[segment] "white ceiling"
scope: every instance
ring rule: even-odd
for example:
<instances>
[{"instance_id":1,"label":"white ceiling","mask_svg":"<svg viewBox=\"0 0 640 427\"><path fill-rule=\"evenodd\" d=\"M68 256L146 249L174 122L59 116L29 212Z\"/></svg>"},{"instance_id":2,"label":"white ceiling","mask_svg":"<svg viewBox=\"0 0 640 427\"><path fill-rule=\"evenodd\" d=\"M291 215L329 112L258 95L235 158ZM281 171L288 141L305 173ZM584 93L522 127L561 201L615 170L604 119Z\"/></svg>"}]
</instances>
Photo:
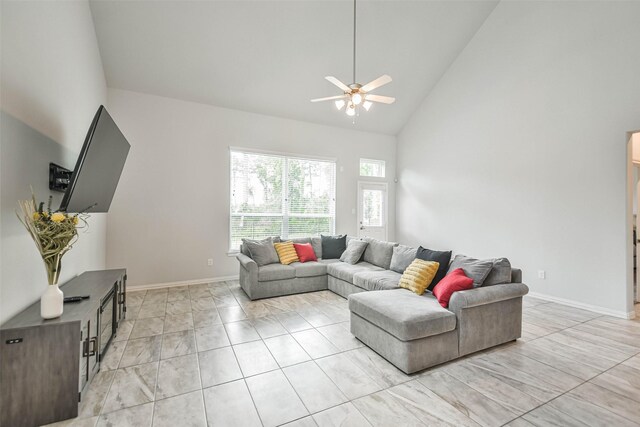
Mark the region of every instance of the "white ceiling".
<instances>
[{"instance_id":1,"label":"white ceiling","mask_svg":"<svg viewBox=\"0 0 640 427\"><path fill-rule=\"evenodd\" d=\"M352 2L348 0L246 1L115 1L93 0L91 6L108 86L259 113L342 127L353 128L350 118L336 110L332 103L310 103L308 99L341 94L339 90L323 79L325 75L334 75L349 85L352 72ZM384 1L364 0L358 2L358 36L357 81L363 84L385 73L394 81L374 93L397 97L394 105L375 104L371 111L357 118L355 129L392 134L397 133L493 10L498 1Z\"/></svg>"}]
</instances>

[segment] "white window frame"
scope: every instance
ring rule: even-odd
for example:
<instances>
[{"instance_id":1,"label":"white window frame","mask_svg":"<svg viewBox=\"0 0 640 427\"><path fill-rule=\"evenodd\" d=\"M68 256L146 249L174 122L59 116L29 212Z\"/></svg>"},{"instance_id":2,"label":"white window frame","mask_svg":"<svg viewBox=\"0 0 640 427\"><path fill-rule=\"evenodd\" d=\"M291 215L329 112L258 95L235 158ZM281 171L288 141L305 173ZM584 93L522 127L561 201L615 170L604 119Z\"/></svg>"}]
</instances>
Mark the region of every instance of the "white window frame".
<instances>
[{"instance_id":1,"label":"white window frame","mask_svg":"<svg viewBox=\"0 0 640 427\"><path fill-rule=\"evenodd\" d=\"M334 234L336 226L337 188L338 185L337 162L336 158L273 151L229 146L228 171L229 184L228 205L229 210L228 225L228 250L227 255L234 256L239 252L239 248L232 248L232 226L231 197L233 190L231 176L231 156L233 152L239 152L249 154L261 154L283 158L282 183L283 191L286 192L288 188L288 159L309 160L314 160L326 162L330 162L334 164L334 180L333 205L331 209L333 213L330 234ZM288 238L289 202L287 195L283 193L283 210L282 214L259 213L253 214L244 214L247 216L282 216L282 225L283 231L282 236L284 239ZM328 215L316 214L299 214L293 216L298 217L323 218Z\"/></svg>"},{"instance_id":2,"label":"white window frame","mask_svg":"<svg viewBox=\"0 0 640 427\"><path fill-rule=\"evenodd\" d=\"M363 178L368 179L386 179L386 172L387 170L386 165L386 161L381 159L361 158L360 157L358 167L358 175ZM367 175L361 175L361 168L363 163L372 163L379 164L382 166L383 176Z\"/></svg>"}]
</instances>

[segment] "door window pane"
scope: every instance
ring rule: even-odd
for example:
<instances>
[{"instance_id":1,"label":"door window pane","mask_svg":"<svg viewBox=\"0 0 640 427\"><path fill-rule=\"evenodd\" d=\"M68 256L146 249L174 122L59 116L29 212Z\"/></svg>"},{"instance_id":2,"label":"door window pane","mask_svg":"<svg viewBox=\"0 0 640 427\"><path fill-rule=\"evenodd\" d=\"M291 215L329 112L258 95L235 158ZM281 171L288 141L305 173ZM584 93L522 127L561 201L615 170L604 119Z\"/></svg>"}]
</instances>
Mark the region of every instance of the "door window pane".
<instances>
[{"instance_id":1,"label":"door window pane","mask_svg":"<svg viewBox=\"0 0 640 427\"><path fill-rule=\"evenodd\" d=\"M379 190L364 189L362 192L362 210L363 214L362 223L363 226L373 226L377 227L383 225L383 211L384 207L383 200L383 192Z\"/></svg>"}]
</instances>

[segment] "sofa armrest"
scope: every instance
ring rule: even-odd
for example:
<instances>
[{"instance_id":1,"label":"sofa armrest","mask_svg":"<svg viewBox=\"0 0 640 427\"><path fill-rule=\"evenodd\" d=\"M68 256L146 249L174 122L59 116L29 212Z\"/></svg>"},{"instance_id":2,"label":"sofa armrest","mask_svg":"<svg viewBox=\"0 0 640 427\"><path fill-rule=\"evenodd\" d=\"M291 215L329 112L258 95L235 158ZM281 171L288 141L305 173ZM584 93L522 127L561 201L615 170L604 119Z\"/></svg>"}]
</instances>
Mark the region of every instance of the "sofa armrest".
<instances>
[{"instance_id":1,"label":"sofa armrest","mask_svg":"<svg viewBox=\"0 0 640 427\"><path fill-rule=\"evenodd\" d=\"M521 297L528 293L528 287L522 283L509 283L505 284L496 285L485 287L481 287L463 291L454 292L450 299L449 310L457 314L461 309L479 306Z\"/></svg>"},{"instance_id":2,"label":"sofa armrest","mask_svg":"<svg viewBox=\"0 0 640 427\"><path fill-rule=\"evenodd\" d=\"M247 256L241 253L236 254L236 256L242 267L251 273L253 271L257 272L258 268L257 264L254 260Z\"/></svg>"}]
</instances>

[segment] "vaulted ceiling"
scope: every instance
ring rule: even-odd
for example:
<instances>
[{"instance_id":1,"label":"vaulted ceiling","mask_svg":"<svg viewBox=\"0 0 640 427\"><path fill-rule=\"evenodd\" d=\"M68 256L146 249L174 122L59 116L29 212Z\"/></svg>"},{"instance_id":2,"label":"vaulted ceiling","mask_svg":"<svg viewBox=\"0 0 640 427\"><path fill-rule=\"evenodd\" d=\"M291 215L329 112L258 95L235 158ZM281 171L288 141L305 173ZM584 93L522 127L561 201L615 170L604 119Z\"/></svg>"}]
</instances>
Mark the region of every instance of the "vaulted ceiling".
<instances>
[{"instance_id":1,"label":"vaulted ceiling","mask_svg":"<svg viewBox=\"0 0 640 427\"><path fill-rule=\"evenodd\" d=\"M362 0L358 2L357 65L357 81L363 84L385 73L393 77L393 82L377 90L377 94L394 96L398 100L392 105L375 104L370 112L361 114L355 125L331 103L309 103L310 98L337 95L341 91L323 79L332 74L348 84L352 79L352 18L353 4L350 0L244 1L190 1L186 0L144 1L110 1L92 0L91 7L108 86L246 111L330 125L390 134L397 133L493 10L498 1L386 1Z\"/></svg>"}]
</instances>

